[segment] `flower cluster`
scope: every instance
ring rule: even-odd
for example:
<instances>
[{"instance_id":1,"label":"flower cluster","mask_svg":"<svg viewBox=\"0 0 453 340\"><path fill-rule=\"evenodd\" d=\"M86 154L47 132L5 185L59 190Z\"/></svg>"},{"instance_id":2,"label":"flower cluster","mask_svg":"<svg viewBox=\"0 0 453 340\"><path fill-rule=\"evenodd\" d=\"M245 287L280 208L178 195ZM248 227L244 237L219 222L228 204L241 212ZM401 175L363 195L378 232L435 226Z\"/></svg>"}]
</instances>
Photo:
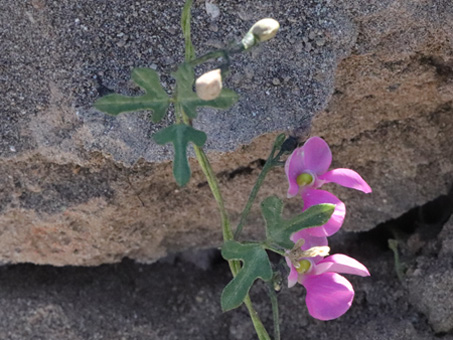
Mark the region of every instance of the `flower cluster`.
<instances>
[{"instance_id":1,"label":"flower cluster","mask_svg":"<svg viewBox=\"0 0 453 340\"><path fill-rule=\"evenodd\" d=\"M325 257L329 252L327 237L337 232L342 226L346 212L344 203L331 193L324 190L319 189L323 184L333 182L342 186L370 193L371 189L358 173L350 169L335 169L328 171L332 160L331 150L325 141L318 137L311 137L303 146L296 149L288 158L285 165L285 172L289 182L288 197L293 197L300 193L303 200L303 211L316 204L329 203L335 205L334 212L327 223L319 227L304 229L291 235L291 239L296 245L286 258L290 271L288 278L288 284L290 288L298 282L306 288L306 302L309 312L314 318L322 320L330 320L340 317L350 308L354 295L354 291L350 282L338 273L366 276L370 275L365 266L347 255L337 254Z\"/></svg>"}]
</instances>

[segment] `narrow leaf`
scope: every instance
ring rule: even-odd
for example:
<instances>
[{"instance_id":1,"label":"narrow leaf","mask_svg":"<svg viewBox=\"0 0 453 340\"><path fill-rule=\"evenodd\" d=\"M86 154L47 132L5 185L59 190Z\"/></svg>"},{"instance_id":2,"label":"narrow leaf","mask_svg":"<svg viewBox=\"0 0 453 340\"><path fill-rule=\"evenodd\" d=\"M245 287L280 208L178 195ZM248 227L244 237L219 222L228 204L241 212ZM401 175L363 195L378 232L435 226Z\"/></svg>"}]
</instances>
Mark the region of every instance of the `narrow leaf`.
<instances>
[{"instance_id":1,"label":"narrow leaf","mask_svg":"<svg viewBox=\"0 0 453 340\"><path fill-rule=\"evenodd\" d=\"M241 260L243 265L240 271L224 289L221 298L221 304L223 311L227 311L239 307L247 295L251 287L256 279L260 278L266 281L271 280L273 273L269 258L265 250L259 244L242 244L235 241L226 241L222 248L222 256L227 260Z\"/></svg>"},{"instance_id":2,"label":"narrow leaf","mask_svg":"<svg viewBox=\"0 0 453 340\"><path fill-rule=\"evenodd\" d=\"M327 223L334 211L335 205L331 204L321 204L313 206L300 214L289 220L284 220L281 216L283 209L283 203L277 196L270 196L261 203L261 211L266 223L266 233L268 238L271 242L279 245L287 249L291 249L295 244L289 239L292 234L302 229L320 226Z\"/></svg>"},{"instance_id":3,"label":"narrow leaf","mask_svg":"<svg viewBox=\"0 0 453 340\"><path fill-rule=\"evenodd\" d=\"M165 91L160 84L158 76L154 70L147 68L137 68L132 71L132 81L146 92L145 95L133 97L116 94L111 94L98 99L95 103L95 108L99 110L113 115L117 115L121 113L144 110L149 110L153 111L152 118L153 123L161 120L165 114L170 103L170 99Z\"/></svg>"},{"instance_id":4,"label":"narrow leaf","mask_svg":"<svg viewBox=\"0 0 453 340\"><path fill-rule=\"evenodd\" d=\"M184 186L190 180L191 172L187 157L187 146L190 141L200 147L202 147L206 141L207 137L205 133L195 129L190 126L183 124L174 124L156 133L153 137L156 143L163 145L171 142L174 146L175 153L174 157L173 170L174 177L179 186Z\"/></svg>"}]
</instances>

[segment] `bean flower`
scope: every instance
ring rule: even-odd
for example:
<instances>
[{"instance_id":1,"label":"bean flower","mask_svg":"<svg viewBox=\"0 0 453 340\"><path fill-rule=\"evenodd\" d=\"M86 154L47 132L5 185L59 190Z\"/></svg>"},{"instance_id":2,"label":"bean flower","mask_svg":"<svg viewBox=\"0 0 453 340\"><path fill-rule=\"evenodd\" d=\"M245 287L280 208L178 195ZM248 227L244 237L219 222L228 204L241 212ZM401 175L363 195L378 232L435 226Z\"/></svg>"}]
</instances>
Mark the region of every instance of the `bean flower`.
<instances>
[{"instance_id":1,"label":"bean flower","mask_svg":"<svg viewBox=\"0 0 453 340\"><path fill-rule=\"evenodd\" d=\"M323 226L309 229L308 233L315 237L320 237L331 236L339 230L344 220L346 209L344 203L331 193L324 190L319 189L323 184L330 183L336 183L342 186L358 190L367 193L372 191L370 187L358 173L350 169L339 168L328 171L331 164L332 158L331 150L326 142L321 137L311 137L302 147L296 148L288 158L285 164L285 172L289 182L288 197L293 197L300 193L304 203L303 211L314 205L325 203L330 203L335 205L335 209L329 221Z\"/></svg>"},{"instance_id":2,"label":"bean flower","mask_svg":"<svg viewBox=\"0 0 453 340\"><path fill-rule=\"evenodd\" d=\"M325 321L335 319L344 314L351 306L354 296L354 289L349 281L338 273L366 276L370 275L366 267L356 260L346 255L340 254L336 254L326 257L320 256L304 257L291 261L289 257L285 258L290 269L290 273L288 277L288 285L292 288L297 282L305 287L307 293L305 299L308 310L311 316L317 319ZM306 250L307 255L314 248ZM329 248L327 247L315 247L318 248Z\"/></svg>"}]
</instances>

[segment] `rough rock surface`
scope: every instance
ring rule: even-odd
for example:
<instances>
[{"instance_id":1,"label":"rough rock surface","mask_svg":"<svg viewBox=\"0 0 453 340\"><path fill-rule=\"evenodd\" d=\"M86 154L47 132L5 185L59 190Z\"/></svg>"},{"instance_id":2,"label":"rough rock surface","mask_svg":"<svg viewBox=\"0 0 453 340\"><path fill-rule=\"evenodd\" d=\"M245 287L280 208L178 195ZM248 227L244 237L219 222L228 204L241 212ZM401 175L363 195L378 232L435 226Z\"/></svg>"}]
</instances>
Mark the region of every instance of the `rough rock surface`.
<instances>
[{"instance_id":1,"label":"rough rock surface","mask_svg":"<svg viewBox=\"0 0 453 340\"><path fill-rule=\"evenodd\" d=\"M173 64L182 60L183 48L179 26L179 18L182 1L64 1L34 0L18 2L0 0L0 142L0 260L4 263L31 262L36 263L90 265L118 261L125 256L143 261L153 261L169 252L200 246L216 245L220 240L215 207L200 172L194 165L194 178L186 188L178 189L171 178L170 149L156 146L149 137L158 128L147 120L147 113L129 114L113 119L92 109L93 100L111 90L122 93L136 93L129 80L131 68L147 66L157 70L166 89L171 90L173 83L167 74ZM197 125L210 135L208 144L232 217L236 219L276 131L291 131L298 135L307 134L313 116L319 111L311 133L321 135L333 146L334 166L350 167L359 171L376 191L366 199L358 192L335 189L348 206L347 230L367 230L445 192L452 182L453 150L450 137L453 133L453 89L452 76L453 8L450 0L430 1L279 1L231 1L218 3L219 15L207 10L203 0L194 4L194 40L199 54L238 38L259 18L271 16L280 21L282 29L277 38L249 54L234 59L232 76L226 84L240 93L242 99L233 109L215 114L208 110L201 112ZM284 196L284 175L275 170L261 196L272 193ZM250 217L256 227L260 224L256 209ZM299 203L292 201L291 208L297 211Z\"/></svg>"},{"instance_id":2,"label":"rough rock surface","mask_svg":"<svg viewBox=\"0 0 453 340\"><path fill-rule=\"evenodd\" d=\"M440 233L437 241L427 245L422 255L418 257L416 263L412 266L408 280L408 284L411 294L411 303L422 313L427 316L429 324L433 328L435 332L441 334L453 331L453 259L452 261L453 250L451 246L453 243L453 219L452 217Z\"/></svg>"}]
</instances>

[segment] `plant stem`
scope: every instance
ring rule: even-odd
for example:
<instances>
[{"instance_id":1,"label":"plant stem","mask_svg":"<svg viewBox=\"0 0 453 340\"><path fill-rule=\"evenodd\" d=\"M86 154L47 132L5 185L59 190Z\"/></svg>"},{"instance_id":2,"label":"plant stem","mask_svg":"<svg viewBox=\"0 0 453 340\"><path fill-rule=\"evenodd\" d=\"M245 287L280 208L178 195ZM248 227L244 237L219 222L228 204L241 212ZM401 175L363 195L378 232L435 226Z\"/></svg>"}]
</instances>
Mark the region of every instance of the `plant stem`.
<instances>
[{"instance_id":1,"label":"plant stem","mask_svg":"<svg viewBox=\"0 0 453 340\"><path fill-rule=\"evenodd\" d=\"M220 213L224 241L233 240L234 238L230 227L229 220L215 175L203 150L199 146L194 145L196 156L202 170L207 178L208 184L213 194L218 206ZM256 311L253 306L249 295L247 295L244 302L248 310L257 335L260 340L271 340ZM240 270L240 262L231 260L228 262L234 278Z\"/></svg>"},{"instance_id":2,"label":"plant stem","mask_svg":"<svg viewBox=\"0 0 453 340\"><path fill-rule=\"evenodd\" d=\"M197 159L203 172L207 179L210 188L217 203L220 212L223 238L224 242L229 240L233 240L234 236L231 229L229 220L215 174L202 148L193 144ZM190 24L191 15L190 12L193 0L187 0L183 9L181 24L185 41L185 58L193 67L205 61L218 56L224 56L228 61L228 54L223 51L213 52L194 60L195 56L195 50L191 41ZM271 340L254 307L248 294L247 295L244 302L249 312L253 324L259 340ZM233 277L237 275L241 267L239 261L230 260L228 261ZM188 125L192 125L190 119L185 113L182 107L175 105L184 123ZM242 49L238 48L232 53L238 53ZM176 116L178 121L178 113Z\"/></svg>"},{"instance_id":3,"label":"plant stem","mask_svg":"<svg viewBox=\"0 0 453 340\"><path fill-rule=\"evenodd\" d=\"M181 25L185 42L185 58L187 62L195 58L195 50L191 40L191 8L193 0L186 0L182 13L181 18Z\"/></svg>"},{"instance_id":4,"label":"plant stem","mask_svg":"<svg viewBox=\"0 0 453 340\"><path fill-rule=\"evenodd\" d=\"M234 236L237 240L243 228L247 218L255 199L260 188L268 172L272 167L272 166L271 162L266 162L260 174L259 175L257 180L250 194L249 198L243 211L241 215L240 220L236 229Z\"/></svg>"},{"instance_id":5,"label":"plant stem","mask_svg":"<svg viewBox=\"0 0 453 340\"><path fill-rule=\"evenodd\" d=\"M261 244L263 246L268 250L269 250L284 257L288 255L285 252L285 251L277 249L274 247L265 242Z\"/></svg>"},{"instance_id":6,"label":"plant stem","mask_svg":"<svg viewBox=\"0 0 453 340\"><path fill-rule=\"evenodd\" d=\"M235 239L237 239L242 231L248 215L256 198L258 192L267 174L271 168L279 164L278 160L282 153L280 151L276 157L274 157L276 150L276 145L274 144L273 148L260 173L251 192L245 207L241 215L240 220L236 229L234 236Z\"/></svg>"},{"instance_id":7,"label":"plant stem","mask_svg":"<svg viewBox=\"0 0 453 340\"><path fill-rule=\"evenodd\" d=\"M389 248L393 251L394 255L394 260L395 270L398 278L400 282L404 282L404 276L402 266L399 258L398 247L398 241L394 239L390 239L389 238L388 243Z\"/></svg>"},{"instance_id":8,"label":"plant stem","mask_svg":"<svg viewBox=\"0 0 453 340\"><path fill-rule=\"evenodd\" d=\"M209 52L195 59L189 60L189 64L193 67L197 66L209 60L218 58L222 57L226 60L228 61L230 55L237 54L242 52L245 50L243 45L241 44L243 43L236 43L231 47L227 49L220 49Z\"/></svg>"},{"instance_id":9,"label":"plant stem","mask_svg":"<svg viewBox=\"0 0 453 340\"><path fill-rule=\"evenodd\" d=\"M228 59L228 55L226 51L224 50L217 50L208 53L195 59L191 60L190 60L189 64L193 67L201 64L211 59L215 59L221 57Z\"/></svg>"},{"instance_id":10,"label":"plant stem","mask_svg":"<svg viewBox=\"0 0 453 340\"><path fill-rule=\"evenodd\" d=\"M249 295L248 294L244 300L244 302L248 310L257 335L259 339L260 340L271 340L270 336L269 335L261 321L256 311L253 306Z\"/></svg>"},{"instance_id":11,"label":"plant stem","mask_svg":"<svg viewBox=\"0 0 453 340\"><path fill-rule=\"evenodd\" d=\"M195 145L193 145L197 159L204 174L207 179L210 189L216 201L221 217L222 232L224 241L233 240L234 238L230 225L229 219L215 174L202 148ZM247 308L259 340L271 340L271 339L253 306L249 295L247 295L244 301ZM237 275L241 267L240 262L238 261L232 260L228 261L233 277ZM191 125L190 120L181 108L180 109L184 123Z\"/></svg>"},{"instance_id":12,"label":"plant stem","mask_svg":"<svg viewBox=\"0 0 453 340\"><path fill-rule=\"evenodd\" d=\"M215 175L203 150L203 149L195 145L193 145L197 159L207 180L212 193L217 203L220 213L221 221L223 236L224 241L233 240L233 234L231 230L229 219L224 204Z\"/></svg>"},{"instance_id":13,"label":"plant stem","mask_svg":"<svg viewBox=\"0 0 453 340\"><path fill-rule=\"evenodd\" d=\"M274 340L280 340L280 336L279 317L279 313L277 296L274 289L273 285L270 282L268 285L268 293L271 301L272 307L273 316L274 330Z\"/></svg>"}]
</instances>

